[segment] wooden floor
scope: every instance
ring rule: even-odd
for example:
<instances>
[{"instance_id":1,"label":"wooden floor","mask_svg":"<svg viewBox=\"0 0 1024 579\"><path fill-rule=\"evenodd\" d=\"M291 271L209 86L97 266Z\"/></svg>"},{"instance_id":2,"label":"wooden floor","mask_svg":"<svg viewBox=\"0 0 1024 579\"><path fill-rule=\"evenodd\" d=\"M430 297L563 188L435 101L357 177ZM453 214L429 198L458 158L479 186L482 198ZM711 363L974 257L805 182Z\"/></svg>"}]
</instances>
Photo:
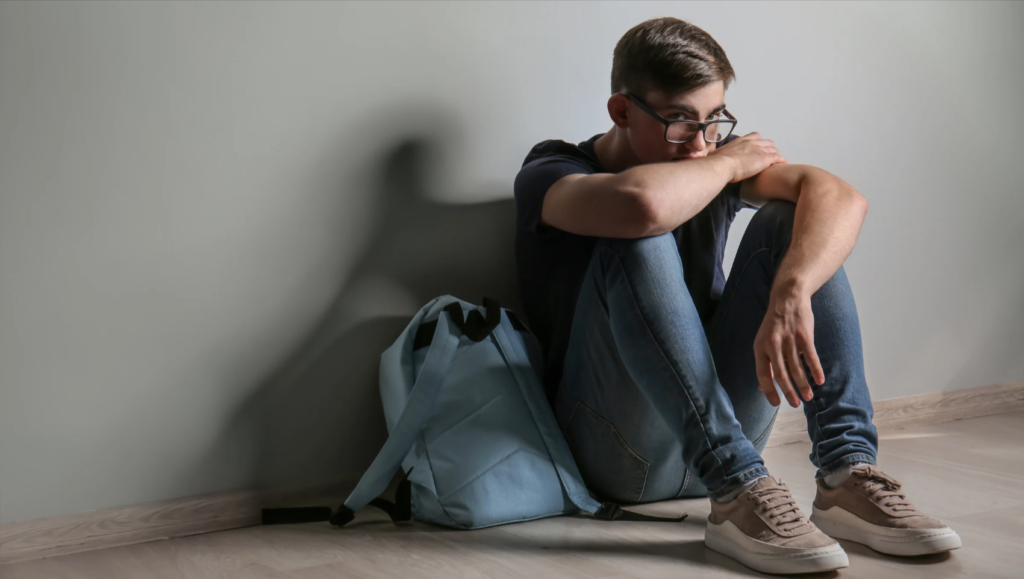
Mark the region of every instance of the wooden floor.
<instances>
[{"instance_id":1,"label":"wooden floor","mask_svg":"<svg viewBox=\"0 0 1024 579\"><path fill-rule=\"evenodd\" d=\"M555 518L474 531L451 530L420 523L394 525L377 508L364 509L348 527L338 530L325 523L247 528L10 564L0 567L2 579L73 578L118 579L217 578L300 579L353 577L444 578L492 577L538 579L550 577L593 578L699 578L762 576L704 547L703 538L709 507L707 499L690 499L632 507L653 514L691 513L684 523L602 522L580 516ZM854 543L842 542L850 557L850 567L824 576L910 579L916 577L1024 578L1024 411L901 430L882 435L880 467L903 482L911 500L923 511L944 520L962 536L964 547L948 554L907 559L881 555ZM812 467L808 460L809 442L770 448L765 452L767 467L790 486L804 511L809 513L814 492Z\"/></svg>"}]
</instances>

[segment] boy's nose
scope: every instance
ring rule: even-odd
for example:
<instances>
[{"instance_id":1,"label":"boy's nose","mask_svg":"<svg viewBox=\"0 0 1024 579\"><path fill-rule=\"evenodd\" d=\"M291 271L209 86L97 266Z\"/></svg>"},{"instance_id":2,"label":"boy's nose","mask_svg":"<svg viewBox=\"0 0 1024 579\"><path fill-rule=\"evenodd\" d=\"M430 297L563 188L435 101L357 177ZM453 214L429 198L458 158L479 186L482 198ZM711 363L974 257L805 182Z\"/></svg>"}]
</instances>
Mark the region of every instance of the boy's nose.
<instances>
[{"instance_id":1,"label":"boy's nose","mask_svg":"<svg viewBox=\"0 0 1024 579\"><path fill-rule=\"evenodd\" d=\"M697 153L704 151L707 147L707 142L704 140L703 131L698 131L690 141L684 144L684 148L685 154Z\"/></svg>"}]
</instances>

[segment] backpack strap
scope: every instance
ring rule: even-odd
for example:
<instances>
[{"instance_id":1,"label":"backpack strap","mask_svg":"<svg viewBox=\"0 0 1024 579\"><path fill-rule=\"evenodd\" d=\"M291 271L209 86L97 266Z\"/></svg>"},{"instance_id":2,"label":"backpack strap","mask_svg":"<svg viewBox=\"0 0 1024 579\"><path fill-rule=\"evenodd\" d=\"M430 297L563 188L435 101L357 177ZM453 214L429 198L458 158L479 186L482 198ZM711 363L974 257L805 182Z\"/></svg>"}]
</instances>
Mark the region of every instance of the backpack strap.
<instances>
[{"instance_id":1,"label":"backpack strap","mask_svg":"<svg viewBox=\"0 0 1024 579\"><path fill-rule=\"evenodd\" d=\"M354 519L354 513L368 504L372 504L392 514L393 520L408 520L411 516L404 519L395 519L395 515L406 516L409 506L409 483L404 479L396 503L376 498L383 492L413 445L430 415L446 373L457 349L461 334L449 325L450 308L446 307L449 316L439 313L431 346L421 367L402 414L381 450L348 498L333 514L326 518L333 525L342 526ZM263 524L325 520L323 507L263 509ZM457 307L461 306L456 302L452 302Z\"/></svg>"},{"instance_id":2,"label":"backpack strap","mask_svg":"<svg viewBox=\"0 0 1024 579\"><path fill-rule=\"evenodd\" d=\"M593 513L600 509L600 504L590 497L585 488L580 482L581 478L561 433L552 431L553 414L550 407L545 408L537 398L541 391L533 374L527 375L527 371L533 371L525 352L520 352L509 338L503 326L499 325L493 333L496 341L518 385L546 447L552 459L559 478L570 500L581 510Z\"/></svg>"},{"instance_id":3,"label":"backpack strap","mask_svg":"<svg viewBox=\"0 0 1024 579\"><path fill-rule=\"evenodd\" d=\"M354 512L362 508L385 489L408 452L431 414L447 370L456 351L460 336L459 332L450 330L449 318L440 313L431 347L428 351L404 410L380 452L348 498L330 520L332 524L341 526L354 518Z\"/></svg>"},{"instance_id":4,"label":"backpack strap","mask_svg":"<svg viewBox=\"0 0 1024 579\"><path fill-rule=\"evenodd\" d=\"M608 520L655 521L680 522L688 516L685 512L679 517L661 517L624 510L618 504L611 502L600 503L589 495L563 435L557 428L557 421L549 404L543 396L543 388L538 383L530 362L525 352L520 350L510 338L503 325L499 324L492 332L497 344L518 384L556 469L559 478L569 498L579 509L593 514L597 519ZM497 303L490 299L488 315L492 306L501 310ZM506 310L505 315L511 320Z\"/></svg>"}]
</instances>

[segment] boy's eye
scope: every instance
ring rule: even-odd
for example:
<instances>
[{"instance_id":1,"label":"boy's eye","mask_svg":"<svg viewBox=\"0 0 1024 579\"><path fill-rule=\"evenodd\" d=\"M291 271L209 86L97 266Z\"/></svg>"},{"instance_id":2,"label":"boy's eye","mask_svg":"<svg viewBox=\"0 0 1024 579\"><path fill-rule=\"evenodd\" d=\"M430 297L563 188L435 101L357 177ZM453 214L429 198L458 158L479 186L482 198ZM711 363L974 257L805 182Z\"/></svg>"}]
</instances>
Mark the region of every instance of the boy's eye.
<instances>
[{"instance_id":1,"label":"boy's eye","mask_svg":"<svg viewBox=\"0 0 1024 579\"><path fill-rule=\"evenodd\" d=\"M684 113L675 113L667 117L673 120L687 120ZM719 120L722 114L719 113L715 113L706 118L708 121L715 120Z\"/></svg>"}]
</instances>

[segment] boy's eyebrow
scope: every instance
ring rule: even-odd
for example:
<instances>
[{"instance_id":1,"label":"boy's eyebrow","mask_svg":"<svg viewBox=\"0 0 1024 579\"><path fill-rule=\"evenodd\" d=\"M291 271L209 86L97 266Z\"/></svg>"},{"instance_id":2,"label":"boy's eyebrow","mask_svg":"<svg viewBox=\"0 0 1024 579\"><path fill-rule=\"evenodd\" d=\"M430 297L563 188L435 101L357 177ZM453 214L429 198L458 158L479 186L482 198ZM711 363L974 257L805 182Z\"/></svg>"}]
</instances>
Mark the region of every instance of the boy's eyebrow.
<instances>
[{"instance_id":1,"label":"boy's eyebrow","mask_svg":"<svg viewBox=\"0 0 1024 579\"><path fill-rule=\"evenodd\" d=\"M693 108L689 106L685 105L673 104L669 104L664 108L680 110L684 112L696 115L698 112ZM714 112L720 111L726 108L726 104L724 103L713 109L713 113Z\"/></svg>"}]
</instances>

